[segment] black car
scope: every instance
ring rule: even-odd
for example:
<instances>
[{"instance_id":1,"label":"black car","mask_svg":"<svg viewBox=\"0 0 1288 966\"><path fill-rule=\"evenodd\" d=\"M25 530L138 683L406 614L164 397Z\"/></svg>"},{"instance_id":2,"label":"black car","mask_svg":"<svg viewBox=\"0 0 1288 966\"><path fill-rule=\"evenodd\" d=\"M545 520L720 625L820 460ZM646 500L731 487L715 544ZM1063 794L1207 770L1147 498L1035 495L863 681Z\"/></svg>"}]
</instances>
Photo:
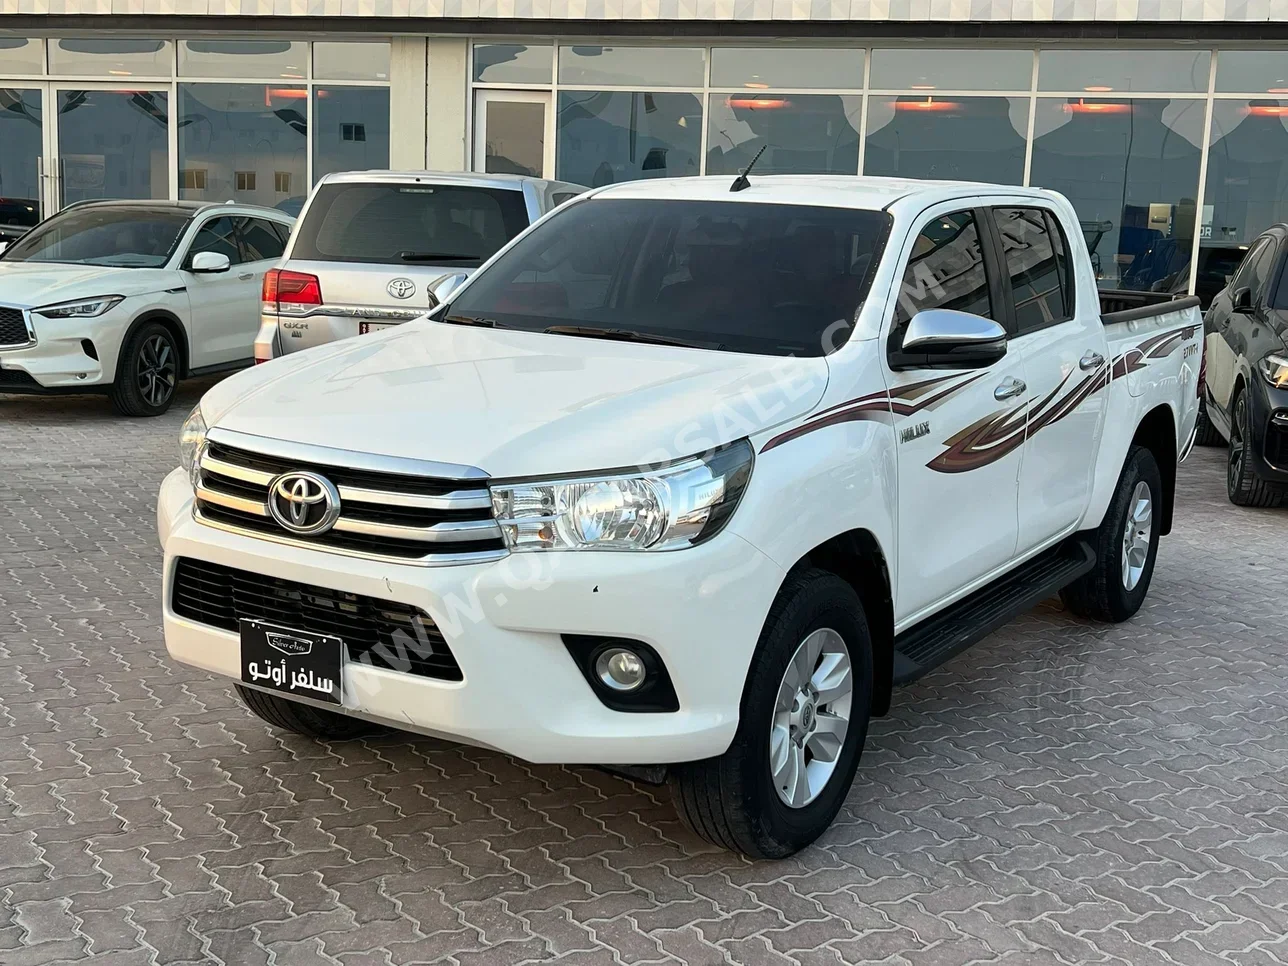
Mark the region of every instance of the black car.
<instances>
[{"instance_id":1,"label":"black car","mask_svg":"<svg viewBox=\"0 0 1288 966\"><path fill-rule=\"evenodd\" d=\"M1205 375L1197 437L1199 445L1214 445L1228 439L1229 452L1227 484L1230 501L1243 506L1278 506L1288 498L1288 276L1284 270L1288 255L1288 225L1281 224L1268 229L1254 241L1228 286L1216 296L1205 316Z\"/></svg>"},{"instance_id":2,"label":"black car","mask_svg":"<svg viewBox=\"0 0 1288 966\"><path fill-rule=\"evenodd\" d=\"M20 199L0 197L0 245L10 245L40 221L39 204L34 199Z\"/></svg>"}]
</instances>

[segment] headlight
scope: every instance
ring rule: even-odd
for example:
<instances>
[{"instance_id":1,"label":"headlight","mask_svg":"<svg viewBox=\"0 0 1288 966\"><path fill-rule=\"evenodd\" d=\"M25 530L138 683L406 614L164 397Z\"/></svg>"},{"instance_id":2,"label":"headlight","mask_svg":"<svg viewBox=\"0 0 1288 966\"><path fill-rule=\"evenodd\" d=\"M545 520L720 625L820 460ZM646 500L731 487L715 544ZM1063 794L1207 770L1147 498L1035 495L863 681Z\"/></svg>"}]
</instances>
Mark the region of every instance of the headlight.
<instances>
[{"instance_id":1,"label":"headlight","mask_svg":"<svg viewBox=\"0 0 1288 966\"><path fill-rule=\"evenodd\" d=\"M700 543L719 532L733 513L749 479L753 461L752 445L744 439L702 456L690 458L646 473L603 475L555 481L496 484L491 487L493 507L507 543L512 551L559 550L674 550Z\"/></svg>"},{"instance_id":2,"label":"headlight","mask_svg":"<svg viewBox=\"0 0 1288 966\"><path fill-rule=\"evenodd\" d=\"M57 304L34 309L33 311L48 318L91 318L101 316L123 300L124 296L112 295L85 300Z\"/></svg>"},{"instance_id":3,"label":"headlight","mask_svg":"<svg viewBox=\"0 0 1288 966\"><path fill-rule=\"evenodd\" d=\"M1288 354L1282 353L1271 353L1260 360L1259 365L1260 370L1265 379L1273 386L1280 389L1288 388Z\"/></svg>"},{"instance_id":4,"label":"headlight","mask_svg":"<svg viewBox=\"0 0 1288 966\"><path fill-rule=\"evenodd\" d=\"M180 464L196 487L197 482L197 461L205 441L207 429L199 404L189 414L182 427L179 442Z\"/></svg>"}]
</instances>

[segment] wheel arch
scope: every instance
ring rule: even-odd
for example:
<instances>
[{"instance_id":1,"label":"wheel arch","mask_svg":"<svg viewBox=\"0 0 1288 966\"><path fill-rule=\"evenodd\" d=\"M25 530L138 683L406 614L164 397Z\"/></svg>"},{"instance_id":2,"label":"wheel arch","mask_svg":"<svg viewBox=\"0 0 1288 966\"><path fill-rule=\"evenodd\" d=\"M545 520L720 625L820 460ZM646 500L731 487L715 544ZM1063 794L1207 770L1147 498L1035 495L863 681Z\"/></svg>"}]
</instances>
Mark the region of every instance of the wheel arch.
<instances>
[{"instance_id":1,"label":"wheel arch","mask_svg":"<svg viewBox=\"0 0 1288 966\"><path fill-rule=\"evenodd\" d=\"M1150 451L1158 467L1163 486L1159 519L1159 533L1164 536L1171 532L1174 512L1177 465L1177 446L1176 417L1170 405L1160 404L1146 414L1139 423L1132 440L1132 446L1140 446Z\"/></svg>"},{"instance_id":2,"label":"wheel arch","mask_svg":"<svg viewBox=\"0 0 1288 966\"><path fill-rule=\"evenodd\" d=\"M887 714L891 702L894 634L894 618L892 588L887 557L879 541L870 530L854 529L831 537L802 556L788 572L794 572L806 568L817 568L834 574L846 581L857 593L863 605L873 646L873 688L871 713L875 716Z\"/></svg>"},{"instance_id":3,"label":"wheel arch","mask_svg":"<svg viewBox=\"0 0 1288 966\"><path fill-rule=\"evenodd\" d=\"M164 309L151 309L142 313L132 321L119 344L123 348L139 328L151 322L158 322L167 328L175 338L180 354L179 379L188 378L191 356L187 330L176 314ZM124 361L123 353L118 351L115 379L119 377L120 368Z\"/></svg>"}]
</instances>

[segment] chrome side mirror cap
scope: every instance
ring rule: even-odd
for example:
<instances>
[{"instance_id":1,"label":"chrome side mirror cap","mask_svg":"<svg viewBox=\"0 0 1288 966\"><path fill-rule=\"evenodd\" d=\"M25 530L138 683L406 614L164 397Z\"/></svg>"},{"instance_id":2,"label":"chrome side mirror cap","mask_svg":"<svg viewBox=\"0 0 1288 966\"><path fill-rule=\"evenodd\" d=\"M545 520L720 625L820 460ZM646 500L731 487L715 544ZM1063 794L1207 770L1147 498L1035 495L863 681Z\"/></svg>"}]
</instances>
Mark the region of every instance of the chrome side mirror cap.
<instances>
[{"instance_id":1,"label":"chrome side mirror cap","mask_svg":"<svg viewBox=\"0 0 1288 966\"><path fill-rule=\"evenodd\" d=\"M448 301L453 293L470 277L465 273L450 273L434 280L426 287L431 307L436 307Z\"/></svg>"},{"instance_id":2,"label":"chrome side mirror cap","mask_svg":"<svg viewBox=\"0 0 1288 966\"><path fill-rule=\"evenodd\" d=\"M189 271L198 274L215 274L229 271L232 263L226 254L210 251L196 253L191 259Z\"/></svg>"},{"instance_id":3,"label":"chrome side mirror cap","mask_svg":"<svg viewBox=\"0 0 1288 966\"><path fill-rule=\"evenodd\" d=\"M917 313L907 325L899 351L892 353L891 366L897 369L924 368L981 368L992 364L1005 356L1007 349L1007 333L999 323L970 313L947 309L929 309Z\"/></svg>"}]
</instances>

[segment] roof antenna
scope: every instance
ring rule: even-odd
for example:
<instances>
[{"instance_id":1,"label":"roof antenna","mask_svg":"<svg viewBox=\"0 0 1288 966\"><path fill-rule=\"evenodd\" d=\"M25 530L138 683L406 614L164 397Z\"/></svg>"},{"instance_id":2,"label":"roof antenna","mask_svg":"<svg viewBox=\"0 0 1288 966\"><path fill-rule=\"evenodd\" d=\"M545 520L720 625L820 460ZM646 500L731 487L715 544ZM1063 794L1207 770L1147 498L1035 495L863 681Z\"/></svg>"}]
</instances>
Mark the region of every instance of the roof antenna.
<instances>
[{"instance_id":1,"label":"roof antenna","mask_svg":"<svg viewBox=\"0 0 1288 966\"><path fill-rule=\"evenodd\" d=\"M730 192L739 192L750 187L750 182L747 177L755 164L767 148L767 144L762 146L750 162L735 179L730 188Z\"/></svg>"}]
</instances>

